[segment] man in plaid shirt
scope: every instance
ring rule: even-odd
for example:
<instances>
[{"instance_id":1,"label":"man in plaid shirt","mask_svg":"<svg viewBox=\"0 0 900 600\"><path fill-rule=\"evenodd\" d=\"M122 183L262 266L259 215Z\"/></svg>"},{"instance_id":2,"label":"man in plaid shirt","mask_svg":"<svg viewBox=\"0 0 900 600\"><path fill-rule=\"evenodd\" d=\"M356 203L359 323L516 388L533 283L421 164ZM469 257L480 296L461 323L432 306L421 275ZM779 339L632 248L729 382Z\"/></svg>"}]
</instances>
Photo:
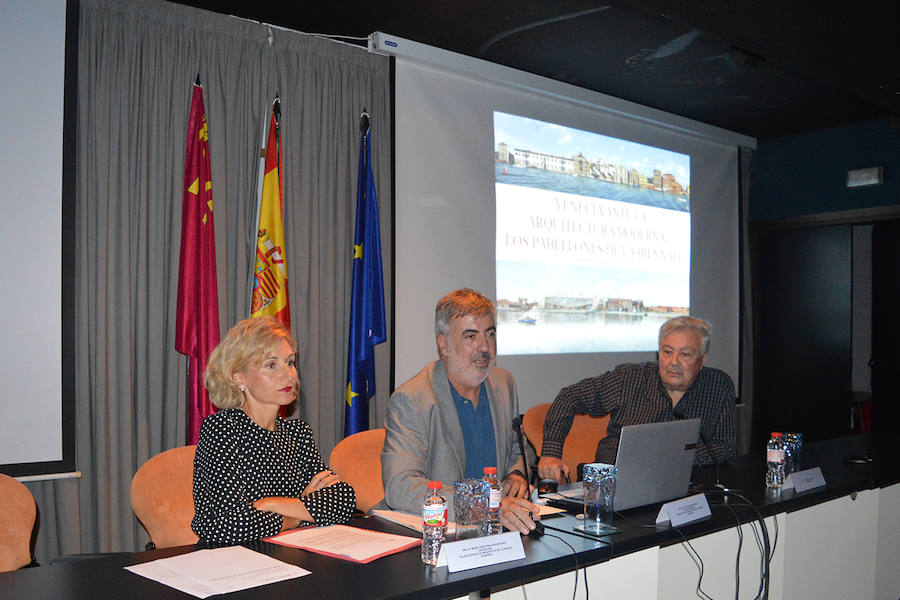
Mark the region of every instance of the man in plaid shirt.
<instances>
[{"instance_id":1,"label":"man in plaid shirt","mask_svg":"<svg viewBox=\"0 0 900 600\"><path fill-rule=\"evenodd\" d=\"M569 479L569 469L561 460L563 446L575 414L610 415L606 436L599 442L595 457L597 461L614 465L622 426L687 418L700 418L702 424L694 463L700 465L723 461L736 455L736 439L734 419L735 394L732 379L721 370L704 366L709 346L710 323L691 317L675 317L665 322L659 330L659 361L639 364L624 364L599 376L585 379L560 391L547 414L538 472L541 477L561 481Z\"/></svg>"}]
</instances>

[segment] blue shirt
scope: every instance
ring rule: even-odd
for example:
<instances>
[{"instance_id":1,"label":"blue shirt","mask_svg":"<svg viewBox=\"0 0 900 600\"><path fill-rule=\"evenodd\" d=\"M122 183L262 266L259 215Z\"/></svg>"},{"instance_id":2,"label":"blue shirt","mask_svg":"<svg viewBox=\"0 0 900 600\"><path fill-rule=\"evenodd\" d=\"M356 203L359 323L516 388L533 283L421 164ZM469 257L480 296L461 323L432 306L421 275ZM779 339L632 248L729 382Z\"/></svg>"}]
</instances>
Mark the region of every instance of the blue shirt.
<instances>
[{"instance_id":1,"label":"blue shirt","mask_svg":"<svg viewBox=\"0 0 900 600\"><path fill-rule=\"evenodd\" d=\"M496 445L489 400L484 382L480 387L477 409L470 400L462 397L448 380L462 431L466 456L465 477L479 479L483 478L483 469L487 466L497 466Z\"/></svg>"}]
</instances>

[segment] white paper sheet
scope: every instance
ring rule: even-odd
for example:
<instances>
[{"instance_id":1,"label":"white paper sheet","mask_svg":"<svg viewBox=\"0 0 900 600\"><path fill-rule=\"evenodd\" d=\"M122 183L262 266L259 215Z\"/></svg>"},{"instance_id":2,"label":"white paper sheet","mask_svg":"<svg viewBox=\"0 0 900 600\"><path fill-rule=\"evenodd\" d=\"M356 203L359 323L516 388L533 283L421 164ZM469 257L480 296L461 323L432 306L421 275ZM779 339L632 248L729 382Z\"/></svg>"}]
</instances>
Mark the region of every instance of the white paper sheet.
<instances>
[{"instance_id":1,"label":"white paper sheet","mask_svg":"<svg viewBox=\"0 0 900 600\"><path fill-rule=\"evenodd\" d=\"M202 550L124 568L139 575L200 598L246 589L310 574L309 571L240 546Z\"/></svg>"}]
</instances>

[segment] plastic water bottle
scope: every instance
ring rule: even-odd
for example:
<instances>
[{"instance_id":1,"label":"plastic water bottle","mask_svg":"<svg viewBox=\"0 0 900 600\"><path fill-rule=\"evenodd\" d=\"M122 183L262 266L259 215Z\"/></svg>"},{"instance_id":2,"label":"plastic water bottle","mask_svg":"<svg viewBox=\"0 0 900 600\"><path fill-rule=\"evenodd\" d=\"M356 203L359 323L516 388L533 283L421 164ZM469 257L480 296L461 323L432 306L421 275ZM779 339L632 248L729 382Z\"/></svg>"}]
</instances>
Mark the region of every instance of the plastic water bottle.
<instances>
[{"instance_id":1,"label":"plastic water bottle","mask_svg":"<svg viewBox=\"0 0 900 600\"><path fill-rule=\"evenodd\" d=\"M772 488L779 489L783 486L785 478L785 457L784 444L781 432L773 432L767 446L767 463L768 467L766 477L766 483L768 488Z\"/></svg>"},{"instance_id":2,"label":"plastic water bottle","mask_svg":"<svg viewBox=\"0 0 900 600\"><path fill-rule=\"evenodd\" d=\"M484 473L483 480L489 483L490 487L489 506L488 513L484 528L484 535L490 535L502 533L503 529L501 522L501 507L502 489L499 481L497 477L497 467L484 467Z\"/></svg>"},{"instance_id":3,"label":"plastic water bottle","mask_svg":"<svg viewBox=\"0 0 900 600\"><path fill-rule=\"evenodd\" d=\"M441 481L428 481L428 491L425 496L423 504L423 541L421 549L422 563L431 566L436 566L441 547L444 542L447 524L447 501L439 492L442 487Z\"/></svg>"},{"instance_id":4,"label":"plastic water bottle","mask_svg":"<svg viewBox=\"0 0 900 600\"><path fill-rule=\"evenodd\" d=\"M794 453L794 447L791 441L789 433L782 433L782 442L784 453L784 470L785 478L796 470L796 463Z\"/></svg>"},{"instance_id":5,"label":"plastic water bottle","mask_svg":"<svg viewBox=\"0 0 900 600\"><path fill-rule=\"evenodd\" d=\"M803 443L803 433L793 432L791 433L784 433L783 438L785 443L786 449L790 449L791 457L791 469L785 472L790 473L801 471L803 463L802 457Z\"/></svg>"}]
</instances>

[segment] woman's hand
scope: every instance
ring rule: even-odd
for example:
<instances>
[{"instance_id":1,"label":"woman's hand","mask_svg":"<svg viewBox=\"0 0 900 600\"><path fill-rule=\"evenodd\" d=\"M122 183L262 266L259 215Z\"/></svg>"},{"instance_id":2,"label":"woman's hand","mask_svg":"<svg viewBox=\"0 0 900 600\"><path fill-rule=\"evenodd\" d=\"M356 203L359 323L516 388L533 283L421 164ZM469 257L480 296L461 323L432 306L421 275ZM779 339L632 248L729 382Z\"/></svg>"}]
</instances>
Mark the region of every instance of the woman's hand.
<instances>
[{"instance_id":1,"label":"woman's hand","mask_svg":"<svg viewBox=\"0 0 900 600\"><path fill-rule=\"evenodd\" d=\"M315 522L301 499L317 490L326 488L341 481L332 471L325 470L314 475L302 494L301 498L281 497L264 497L253 502L252 506L258 510L280 514L284 517L282 531L296 527L302 522Z\"/></svg>"},{"instance_id":2,"label":"woman's hand","mask_svg":"<svg viewBox=\"0 0 900 600\"><path fill-rule=\"evenodd\" d=\"M296 528L302 522L314 522L313 518L309 513L305 505L301 499L286 497L264 497L253 502L252 506L258 510L280 514L284 517L282 531L289 529Z\"/></svg>"},{"instance_id":3,"label":"woman's hand","mask_svg":"<svg viewBox=\"0 0 900 600\"><path fill-rule=\"evenodd\" d=\"M320 472L313 476L310 482L301 494L301 498L306 496L316 491L330 486L340 482L341 481L337 475L330 471L326 470Z\"/></svg>"}]
</instances>

